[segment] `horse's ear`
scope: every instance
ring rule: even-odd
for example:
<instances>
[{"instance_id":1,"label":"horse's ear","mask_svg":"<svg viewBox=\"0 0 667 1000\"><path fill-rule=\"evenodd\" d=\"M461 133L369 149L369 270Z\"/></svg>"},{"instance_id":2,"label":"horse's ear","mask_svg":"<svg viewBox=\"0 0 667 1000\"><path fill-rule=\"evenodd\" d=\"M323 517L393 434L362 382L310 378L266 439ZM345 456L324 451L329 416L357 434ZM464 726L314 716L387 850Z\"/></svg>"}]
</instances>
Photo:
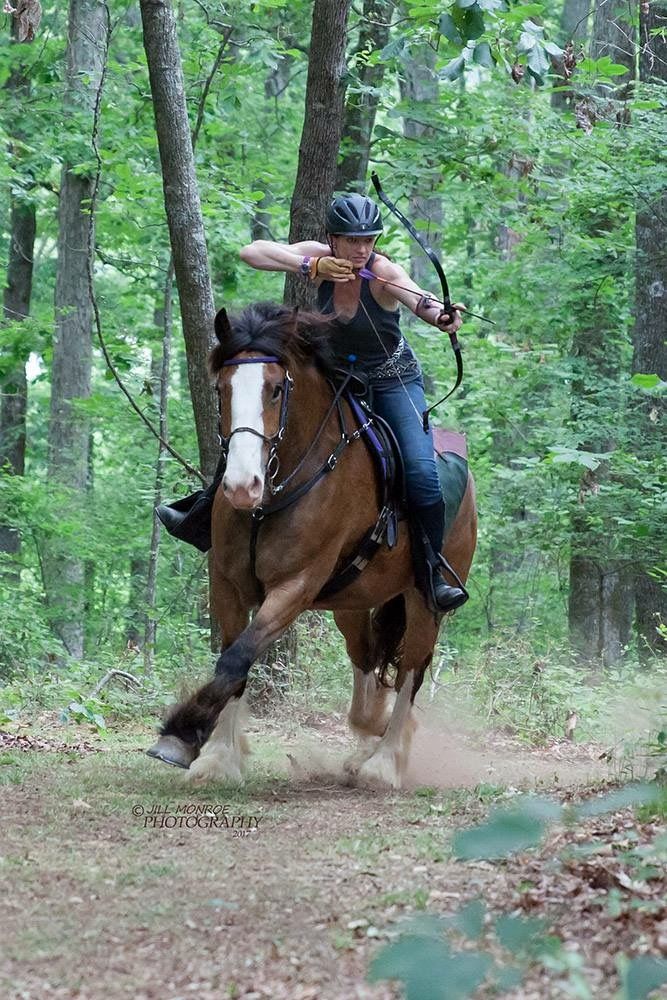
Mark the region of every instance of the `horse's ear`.
<instances>
[{"instance_id":1,"label":"horse's ear","mask_svg":"<svg viewBox=\"0 0 667 1000\"><path fill-rule=\"evenodd\" d=\"M299 327L299 305L295 305L292 311L291 319L292 325L292 334L296 333Z\"/></svg>"},{"instance_id":2,"label":"horse's ear","mask_svg":"<svg viewBox=\"0 0 667 1000\"><path fill-rule=\"evenodd\" d=\"M217 314L215 318L214 325L215 334L220 343L224 343L231 336L232 330L227 313L226 309L223 307Z\"/></svg>"}]
</instances>

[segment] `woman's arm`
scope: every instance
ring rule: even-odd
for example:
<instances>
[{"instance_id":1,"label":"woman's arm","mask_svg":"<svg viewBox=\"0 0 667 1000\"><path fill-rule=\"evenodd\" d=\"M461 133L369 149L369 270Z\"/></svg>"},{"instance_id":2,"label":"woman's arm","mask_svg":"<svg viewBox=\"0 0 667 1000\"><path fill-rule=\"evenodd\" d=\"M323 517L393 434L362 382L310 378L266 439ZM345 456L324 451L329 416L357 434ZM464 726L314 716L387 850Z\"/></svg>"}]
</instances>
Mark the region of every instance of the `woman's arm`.
<instances>
[{"instance_id":1,"label":"woman's arm","mask_svg":"<svg viewBox=\"0 0 667 1000\"><path fill-rule=\"evenodd\" d=\"M304 259L330 255L331 251L327 245L314 241L304 241L289 245L263 240L258 240L240 249L240 257L248 265L258 270L279 271L301 273Z\"/></svg>"},{"instance_id":2,"label":"woman's arm","mask_svg":"<svg viewBox=\"0 0 667 1000\"><path fill-rule=\"evenodd\" d=\"M382 284L385 295L392 297L412 311L416 316L432 326L447 332L454 332L460 328L462 320L457 310L460 304L455 304L453 319L443 314L443 305L439 298L426 291L414 282L401 266L384 258L380 259L376 258L373 269L379 284Z\"/></svg>"}]
</instances>

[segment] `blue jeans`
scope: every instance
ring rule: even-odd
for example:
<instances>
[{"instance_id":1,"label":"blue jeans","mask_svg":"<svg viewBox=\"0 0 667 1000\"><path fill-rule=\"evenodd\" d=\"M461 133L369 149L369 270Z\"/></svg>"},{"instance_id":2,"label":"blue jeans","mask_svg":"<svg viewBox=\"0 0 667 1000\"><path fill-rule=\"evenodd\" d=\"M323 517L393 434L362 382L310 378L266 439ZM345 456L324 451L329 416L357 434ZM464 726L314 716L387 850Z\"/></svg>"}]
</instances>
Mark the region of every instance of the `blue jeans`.
<instances>
[{"instance_id":1,"label":"blue jeans","mask_svg":"<svg viewBox=\"0 0 667 1000\"><path fill-rule=\"evenodd\" d=\"M407 499L410 508L425 507L440 501L442 497L434 454L432 432L423 432L422 413L427 407L422 378L391 387L374 384L372 392L372 407L391 427L397 439L402 452L405 470Z\"/></svg>"}]
</instances>

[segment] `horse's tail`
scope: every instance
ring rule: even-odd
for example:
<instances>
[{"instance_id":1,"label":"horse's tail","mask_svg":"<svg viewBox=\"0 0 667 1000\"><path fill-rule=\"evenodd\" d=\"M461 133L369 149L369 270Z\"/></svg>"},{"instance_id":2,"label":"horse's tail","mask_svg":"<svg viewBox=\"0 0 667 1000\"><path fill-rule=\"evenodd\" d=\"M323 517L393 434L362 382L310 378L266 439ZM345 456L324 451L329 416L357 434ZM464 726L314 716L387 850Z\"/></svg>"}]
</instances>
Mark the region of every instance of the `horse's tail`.
<instances>
[{"instance_id":1,"label":"horse's tail","mask_svg":"<svg viewBox=\"0 0 667 1000\"><path fill-rule=\"evenodd\" d=\"M406 627L406 614L404 597L400 594L373 611L371 618L371 661L377 671L377 675L381 684L389 686L387 675L390 668L399 666L403 651L403 640Z\"/></svg>"}]
</instances>

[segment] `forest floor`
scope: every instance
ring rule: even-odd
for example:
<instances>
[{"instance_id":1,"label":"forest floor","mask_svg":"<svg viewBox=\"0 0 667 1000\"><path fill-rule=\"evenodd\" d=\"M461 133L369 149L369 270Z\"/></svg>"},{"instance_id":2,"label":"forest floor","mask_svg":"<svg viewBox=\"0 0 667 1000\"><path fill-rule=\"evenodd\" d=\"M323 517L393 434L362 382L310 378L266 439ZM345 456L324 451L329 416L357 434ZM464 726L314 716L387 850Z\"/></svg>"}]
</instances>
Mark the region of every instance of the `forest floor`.
<instances>
[{"instance_id":1,"label":"forest floor","mask_svg":"<svg viewBox=\"0 0 667 1000\"><path fill-rule=\"evenodd\" d=\"M517 1000L537 1000L573 996L612 1000L618 989L616 955L664 954L667 949L667 879L654 872L642 880L628 868L628 848L639 854L665 832L656 821L638 821L630 809L606 814L572 828L554 827L543 846L500 863L455 861L451 848L452 832L483 820L490 806L521 790L536 790L564 801L602 789L614 778L598 747L561 742L537 751L499 735L455 733L434 716L421 719L406 790L393 792L346 786L338 766L351 746L341 715L303 712L285 720L252 719L250 733L253 749L249 780L244 787L189 788L183 774L146 757L142 751L153 741L149 726L124 726L102 740L86 727L63 727L50 715L0 734L0 778L3 782L2 881L0 995L8 1000L171 1000L239 998L262 1000L382 1000L402 996L398 984L367 982L368 966L405 919L423 913L447 915L480 896L491 913L539 914L561 941L549 960L529 963L524 981L506 994ZM243 817L232 825L186 827L182 817L201 815ZM566 854L572 844L590 845L580 857Z\"/></svg>"}]
</instances>

